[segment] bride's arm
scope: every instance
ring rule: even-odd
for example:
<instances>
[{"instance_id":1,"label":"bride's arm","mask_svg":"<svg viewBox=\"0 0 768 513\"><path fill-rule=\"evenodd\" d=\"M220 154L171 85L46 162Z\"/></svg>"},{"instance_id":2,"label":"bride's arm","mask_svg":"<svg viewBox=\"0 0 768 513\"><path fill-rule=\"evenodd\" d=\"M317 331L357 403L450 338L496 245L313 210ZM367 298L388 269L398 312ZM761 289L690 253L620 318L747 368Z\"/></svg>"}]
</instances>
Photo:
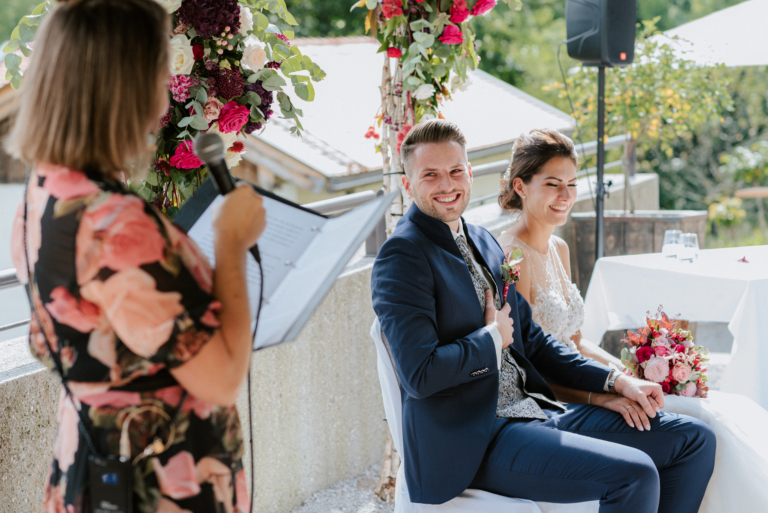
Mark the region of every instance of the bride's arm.
<instances>
[{"instance_id":1,"label":"bride's arm","mask_svg":"<svg viewBox=\"0 0 768 513\"><path fill-rule=\"evenodd\" d=\"M582 338L580 331L571 337L579 352L586 357L592 358L607 366L614 366L618 369L622 369L623 365L620 360L603 349L593 342L586 339ZM569 254L569 249L567 243L561 239L558 239L558 247L563 265L569 280L571 280L571 274Z\"/></svg>"},{"instance_id":2,"label":"bride's arm","mask_svg":"<svg viewBox=\"0 0 768 513\"><path fill-rule=\"evenodd\" d=\"M641 406L635 402L618 395L598 393L590 393L585 391L568 388L551 382L547 382L558 401L570 404L589 404L602 407L621 414L630 427L638 426L639 431L644 429L640 426L645 426L650 430L650 424Z\"/></svg>"}]
</instances>

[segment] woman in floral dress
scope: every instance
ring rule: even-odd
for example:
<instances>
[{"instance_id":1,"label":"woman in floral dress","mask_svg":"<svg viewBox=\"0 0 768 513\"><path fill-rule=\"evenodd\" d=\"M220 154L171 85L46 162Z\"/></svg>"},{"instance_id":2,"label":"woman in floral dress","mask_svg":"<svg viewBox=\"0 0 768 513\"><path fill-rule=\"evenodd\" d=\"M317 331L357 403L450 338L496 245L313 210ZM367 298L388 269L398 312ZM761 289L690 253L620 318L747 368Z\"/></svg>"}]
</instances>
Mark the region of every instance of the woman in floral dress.
<instances>
[{"instance_id":1,"label":"woman in floral dress","mask_svg":"<svg viewBox=\"0 0 768 513\"><path fill-rule=\"evenodd\" d=\"M244 446L240 422L234 403L247 373L251 350L250 312L245 285L246 249L253 245L266 224L261 201L250 188L240 187L228 195L214 223L218 267L214 272L204 256L184 233L124 185L123 170L149 152L147 135L168 108L169 24L165 11L152 0L81 0L58 5L41 28L23 90L18 118L6 146L16 156L33 164L24 202L20 205L13 229L12 252L19 279L27 286L33 311L29 340L32 353L55 373L60 366L73 398L62 391L59 401L58 428L52 464L45 482L44 512L78 513L92 511L88 483L90 447L78 423L85 418L85 430L100 455L119 455L123 426L133 466L133 505L136 512L247 512L250 506L242 460Z\"/></svg>"}]
</instances>

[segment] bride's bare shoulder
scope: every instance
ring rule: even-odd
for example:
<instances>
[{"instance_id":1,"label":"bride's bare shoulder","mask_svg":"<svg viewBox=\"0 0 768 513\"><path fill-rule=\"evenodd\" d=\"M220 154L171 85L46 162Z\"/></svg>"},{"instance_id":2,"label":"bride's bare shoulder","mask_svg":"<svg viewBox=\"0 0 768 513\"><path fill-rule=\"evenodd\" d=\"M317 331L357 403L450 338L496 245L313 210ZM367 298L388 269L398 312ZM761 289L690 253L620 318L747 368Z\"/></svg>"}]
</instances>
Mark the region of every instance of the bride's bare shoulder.
<instances>
[{"instance_id":1,"label":"bride's bare shoulder","mask_svg":"<svg viewBox=\"0 0 768 513\"><path fill-rule=\"evenodd\" d=\"M499 244L505 253L512 249L516 249L518 246L517 239L513 229L511 228L500 234L497 240Z\"/></svg>"},{"instance_id":2,"label":"bride's bare shoulder","mask_svg":"<svg viewBox=\"0 0 768 513\"><path fill-rule=\"evenodd\" d=\"M569 248L567 243L563 239L558 236L553 234L551 237L560 254L563 255L563 254L567 256L569 253Z\"/></svg>"}]
</instances>

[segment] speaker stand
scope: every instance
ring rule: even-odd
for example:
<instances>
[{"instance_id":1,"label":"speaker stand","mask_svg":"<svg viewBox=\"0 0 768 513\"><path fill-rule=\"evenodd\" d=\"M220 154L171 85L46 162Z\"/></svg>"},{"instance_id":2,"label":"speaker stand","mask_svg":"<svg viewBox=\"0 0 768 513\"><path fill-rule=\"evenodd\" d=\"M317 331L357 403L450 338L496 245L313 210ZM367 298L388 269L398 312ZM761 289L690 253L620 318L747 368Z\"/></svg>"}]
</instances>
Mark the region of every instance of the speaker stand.
<instances>
[{"instance_id":1,"label":"speaker stand","mask_svg":"<svg viewBox=\"0 0 768 513\"><path fill-rule=\"evenodd\" d=\"M598 66L598 87L597 122L597 169L596 202L595 206L596 216L595 243L596 260L605 256L604 239L604 197L605 193L604 172L605 111L605 66Z\"/></svg>"}]
</instances>

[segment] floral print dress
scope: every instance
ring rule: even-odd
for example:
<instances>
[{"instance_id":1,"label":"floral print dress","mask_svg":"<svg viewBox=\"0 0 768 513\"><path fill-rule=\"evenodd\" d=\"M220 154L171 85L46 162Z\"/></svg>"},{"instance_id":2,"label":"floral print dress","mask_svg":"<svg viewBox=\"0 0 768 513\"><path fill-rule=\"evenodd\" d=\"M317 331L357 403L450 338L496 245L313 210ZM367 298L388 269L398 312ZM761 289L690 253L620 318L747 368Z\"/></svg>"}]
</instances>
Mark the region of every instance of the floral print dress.
<instances>
[{"instance_id":1,"label":"floral print dress","mask_svg":"<svg viewBox=\"0 0 768 513\"><path fill-rule=\"evenodd\" d=\"M163 453L138 460L134 467L134 511L144 513L173 513L202 512L243 513L249 509L245 476L241 461L244 445L236 407L219 407L187 395L174 422L174 437L169 441L168 417L173 417L184 392L168 370L185 363L199 351L219 325L216 314L221 305L211 296L213 281L211 266L190 238L142 199L128 191L120 182L58 166L39 164L30 177L27 196L27 261L24 257L24 211L21 203L13 226L12 252L19 279L25 285L30 276L30 299L51 346L60 356L70 389L89 424L90 432L99 453L117 455L123 420L142 406L156 406L136 415L128 430L133 459L159 435L169 446ZM88 446L78 429L79 416L75 407L62 391L59 402L57 438L44 496L44 512L80 513L90 511L88 488ZM29 336L30 351L45 365L55 371L55 366L34 314Z\"/></svg>"}]
</instances>

